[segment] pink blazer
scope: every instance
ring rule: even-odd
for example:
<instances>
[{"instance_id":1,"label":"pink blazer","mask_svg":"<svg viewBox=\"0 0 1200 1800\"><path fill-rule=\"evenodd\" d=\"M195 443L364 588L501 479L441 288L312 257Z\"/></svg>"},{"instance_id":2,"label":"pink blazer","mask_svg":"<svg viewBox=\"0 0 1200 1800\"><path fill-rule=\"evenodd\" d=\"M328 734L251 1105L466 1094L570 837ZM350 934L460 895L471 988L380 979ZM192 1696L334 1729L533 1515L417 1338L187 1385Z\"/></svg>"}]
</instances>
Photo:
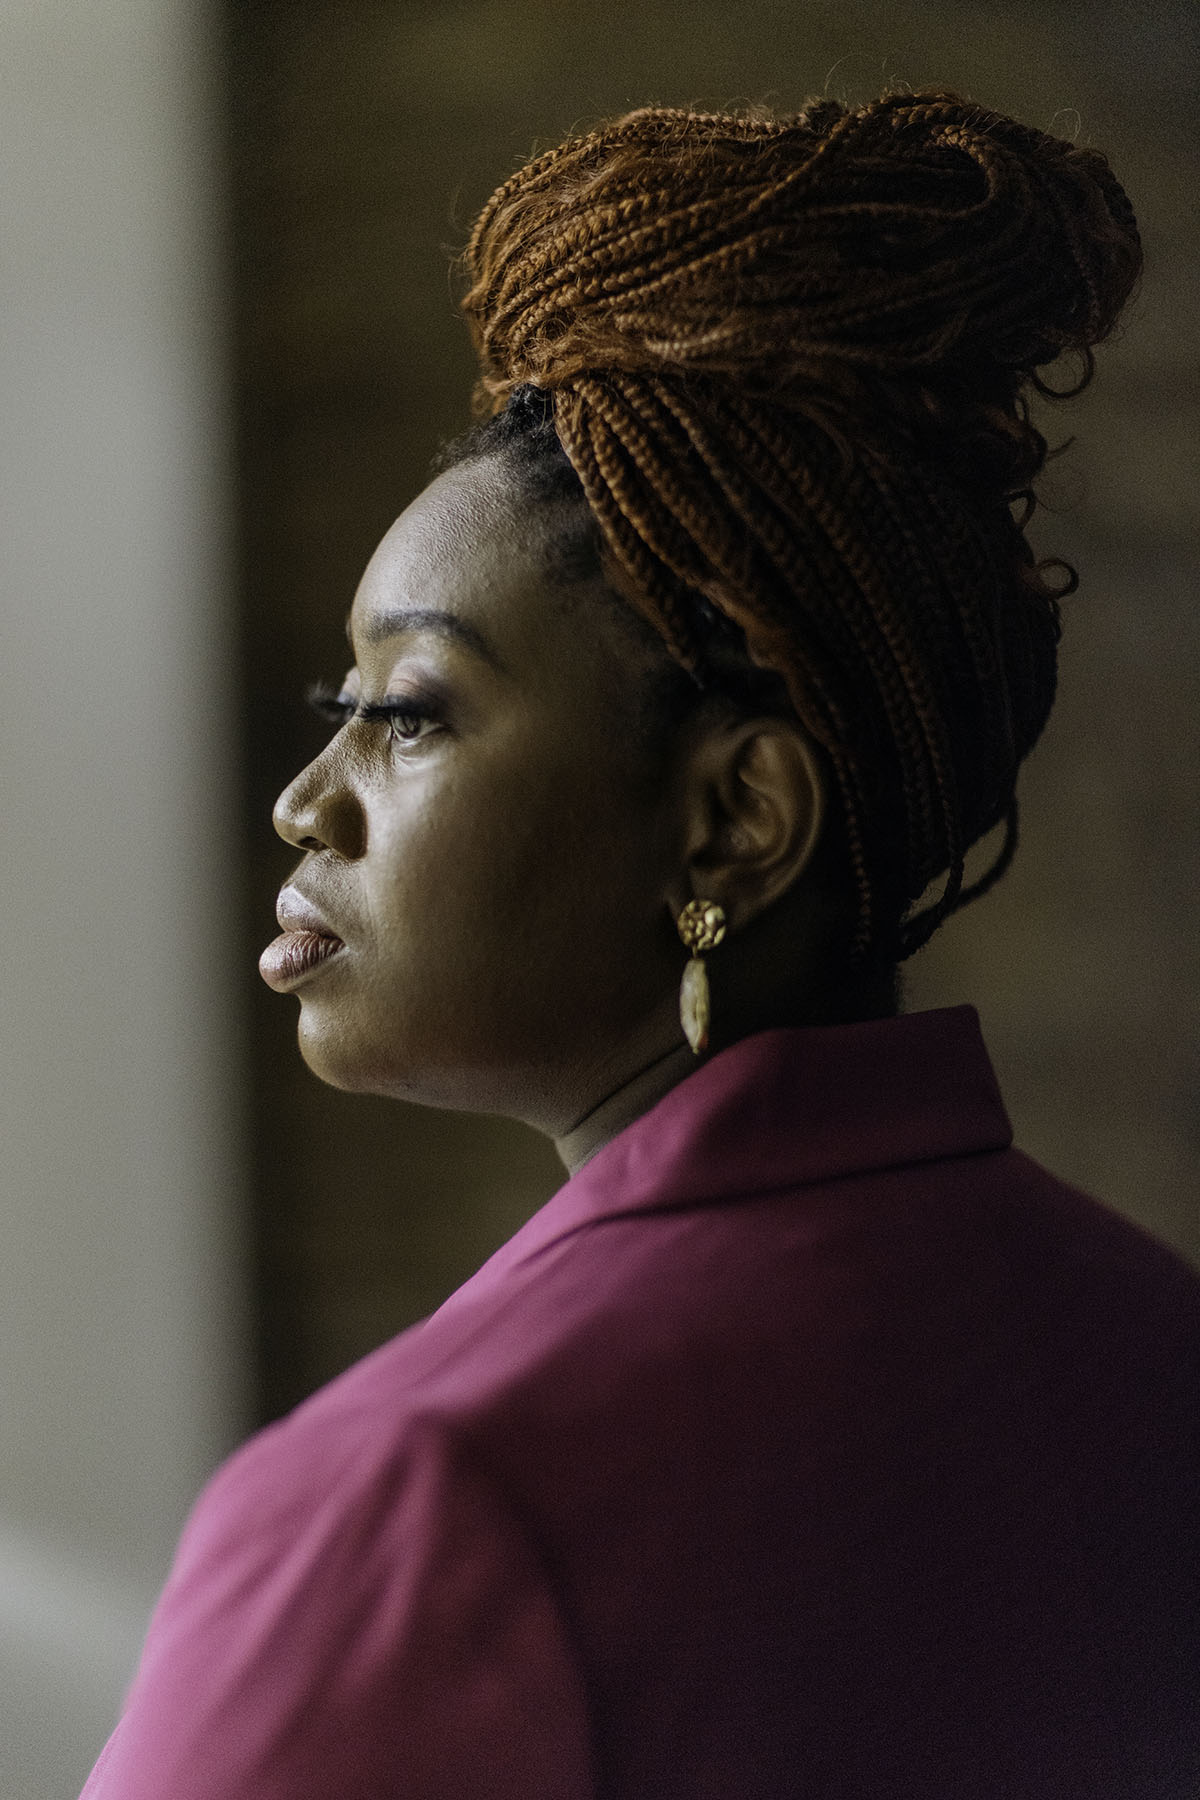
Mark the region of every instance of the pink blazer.
<instances>
[{"instance_id":1,"label":"pink blazer","mask_svg":"<svg viewBox=\"0 0 1200 1800\"><path fill-rule=\"evenodd\" d=\"M966 1007L844 1027L766 1032L715 1056L588 1163L444 1306L254 1438L216 1474L187 1525L121 1720L84 1792L90 1800L1195 1800L1200 1791L1200 1280L1167 1249L1017 1153L973 1010Z\"/></svg>"}]
</instances>

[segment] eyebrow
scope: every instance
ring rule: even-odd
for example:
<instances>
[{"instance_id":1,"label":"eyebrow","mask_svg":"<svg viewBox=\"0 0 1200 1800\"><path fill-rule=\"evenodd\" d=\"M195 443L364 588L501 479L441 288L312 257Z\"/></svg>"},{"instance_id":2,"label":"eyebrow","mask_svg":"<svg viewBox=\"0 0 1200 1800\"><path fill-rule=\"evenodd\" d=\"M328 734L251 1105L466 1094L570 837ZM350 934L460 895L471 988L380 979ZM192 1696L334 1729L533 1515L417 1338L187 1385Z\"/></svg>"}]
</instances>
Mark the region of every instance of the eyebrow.
<instances>
[{"instance_id":1,"label":"eyebrow","mask_svg":"<svg viewBox=\"0 0 1200 1800\"><path fill-rule=\"evenodd\" d=\"M388 638L409 634L426 633L464 646L500 673L507 673L504 664L488 640L476 628L452 613L436 609L420 608L401 608L372 618L363 634L364 642L373 647ZM353 649L349 614L345 622L345 634Z\"/></svg>"}]
</instances>

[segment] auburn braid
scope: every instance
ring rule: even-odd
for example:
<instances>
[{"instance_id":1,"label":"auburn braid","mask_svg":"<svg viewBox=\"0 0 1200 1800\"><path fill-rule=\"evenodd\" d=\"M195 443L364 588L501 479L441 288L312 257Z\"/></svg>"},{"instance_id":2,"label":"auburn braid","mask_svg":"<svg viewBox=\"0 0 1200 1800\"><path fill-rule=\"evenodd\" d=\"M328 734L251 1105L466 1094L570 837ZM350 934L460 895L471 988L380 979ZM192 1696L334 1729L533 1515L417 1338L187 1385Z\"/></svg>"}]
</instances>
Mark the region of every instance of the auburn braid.
<instances>
[{"instance_id":1,"label":"auburn braid","mask_svg":"<svg viewBox=\"0 0 1200 1800\"><path fill-rule=\"evenodd\" d=\"M793 116L645 107L548 150L506 180L479 214L465 253L465 307L481 362L475 403L482 414L518 410L531 432L549 421L594 519L609 580L699 680L720 683L731 645L746 672L774 671L794 710L831 759L858 898L855 958L894 961L920 946L945 916L990 886L1010 863L1017 839L1016 777L1053 704L1060 599L1076 582L1067 564L1036 561L1024 534L1049 448L1029 416L1029 391L1066 398L1080 391L1141 270L1141 249L1131 205L1104 158L938 89L885 95L859 109L820 99ZM1001 821L1006 835L993 867L974 885L963 884L968 848ZM1081 359L1076 386L1055 390L1038 373L1066 351ZM940 876L941 894L915 917L911 907Z\"/></svg>"}]
</instances>

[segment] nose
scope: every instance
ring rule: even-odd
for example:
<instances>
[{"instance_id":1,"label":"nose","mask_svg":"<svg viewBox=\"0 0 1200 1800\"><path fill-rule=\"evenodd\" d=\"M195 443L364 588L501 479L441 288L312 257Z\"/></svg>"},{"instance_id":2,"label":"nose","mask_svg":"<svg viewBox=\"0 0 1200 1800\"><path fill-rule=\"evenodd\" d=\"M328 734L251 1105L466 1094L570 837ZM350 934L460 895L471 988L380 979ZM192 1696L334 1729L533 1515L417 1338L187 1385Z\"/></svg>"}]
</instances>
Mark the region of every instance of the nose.
<instances>
[{"instance_id":1,"label":"nose","mask_svg":"<svg viewBox=\"0 0 1200 1800\"><path fill-rule=\"evenodd\" d=\"M315 851L327 848L351 860L363 854L366 844L366 822L361 801L327 751L305 767L281 793L272 812L273 827L283 840L300 850Z\"/></svg>"}]
</instances>

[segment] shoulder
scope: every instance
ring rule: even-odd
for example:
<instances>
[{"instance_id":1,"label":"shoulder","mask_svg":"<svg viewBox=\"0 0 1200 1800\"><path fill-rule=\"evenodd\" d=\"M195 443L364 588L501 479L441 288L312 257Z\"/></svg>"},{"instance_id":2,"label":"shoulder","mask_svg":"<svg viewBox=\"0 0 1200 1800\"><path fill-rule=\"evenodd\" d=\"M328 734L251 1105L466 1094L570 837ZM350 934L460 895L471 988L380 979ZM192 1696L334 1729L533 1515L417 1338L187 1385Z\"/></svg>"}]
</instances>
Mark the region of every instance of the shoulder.
<instances>
[{"instance_id":1,"label":"shoulder","mask_svg":"<svg viewBox=\"0 0 1200 1800\"><path fill-rule=\"evenodd\" d=\"M391 1427L384 1446L371 1445L365 1414L327 1400L257 1435L224 1465L197 1501L149 1632L142 1663L92 1794L122 1800L245 1800L299 1800L334 1793L356 1798L401 1791L432 1799L485 1791L510 1799L587 1794L587 1733L572 1653L538 1559L502 1495L443 1421L413 1413Z\"/></svg>"}]
</instances>

